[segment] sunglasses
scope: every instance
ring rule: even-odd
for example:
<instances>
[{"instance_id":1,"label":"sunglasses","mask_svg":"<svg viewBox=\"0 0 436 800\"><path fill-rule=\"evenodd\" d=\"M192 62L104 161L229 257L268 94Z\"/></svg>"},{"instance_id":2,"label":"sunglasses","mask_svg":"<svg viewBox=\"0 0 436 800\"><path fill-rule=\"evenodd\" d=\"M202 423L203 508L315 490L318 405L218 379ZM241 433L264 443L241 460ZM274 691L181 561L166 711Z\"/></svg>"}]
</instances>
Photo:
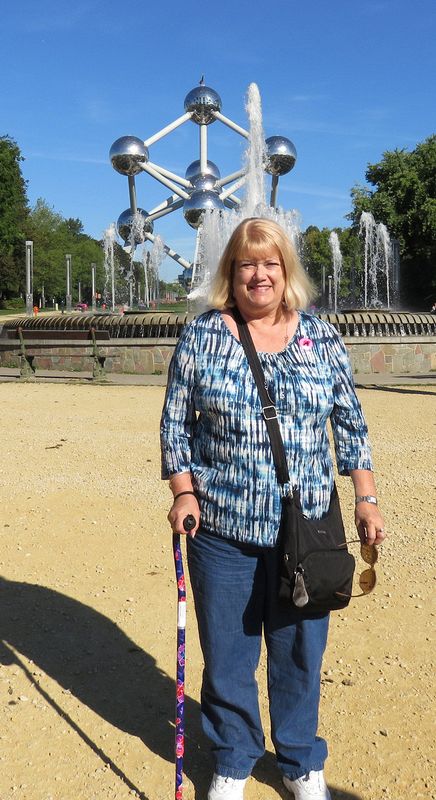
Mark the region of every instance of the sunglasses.
<instances>
[{"instance_id":1,"label":"sunglasses","mask_svg":"<svg viewBox=\"0 0 436 800\"><path fill-rule=\"evenodd\" d=\"M370 566L360 574L358 583L362 594L352 595L352 597L359 597L367 595L371 593L375 587L377 580L375 568L379 556L378 551L375 545L363 544L361 542L360 552L362 560ZM356 543L360 543L360 539L353 540L348 540L344 545Z\"/></svg>"},{"instance_id":2,"label":"sunglasses","mask_svg":"<svg viewBox=\"0 0 436 800\"><path fill-rule=\"evenodd\" d=\"M360 596L369 594L374 588L377 580L376 576L375 565L378 560L378 552L375 545L362 544L360 549L362 560L369 565L369 568L364 570L359 577L359 585L362 591L362 595Z\"/></svg>"}]
</instances>

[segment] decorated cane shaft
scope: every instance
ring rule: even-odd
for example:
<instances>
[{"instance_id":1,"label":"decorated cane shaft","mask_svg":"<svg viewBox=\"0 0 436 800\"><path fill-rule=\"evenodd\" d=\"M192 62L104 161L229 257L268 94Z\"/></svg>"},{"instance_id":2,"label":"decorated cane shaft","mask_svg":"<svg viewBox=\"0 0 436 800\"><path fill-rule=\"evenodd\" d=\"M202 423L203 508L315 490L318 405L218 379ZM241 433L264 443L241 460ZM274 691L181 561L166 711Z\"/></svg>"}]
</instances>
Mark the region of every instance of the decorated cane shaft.
<instances>
[{"instance_id":1,"label":"decorated cane shaft","mask_svg":"<svg viewBox=\"0 0 436 800\"><path fill-rule=\"evenodd\" d=\"M177 609L177 650L176 673L176 702L175 725L175 800L182 800L183 786L184 728L185 665L185 640L186 618L186 590L181 547L180 534L173 533L173 545L174 559L177 583L178 600ZM184 521L184 527L187 532L195 526L195 518L189 514Z\"/></svg>"}]
</instances>

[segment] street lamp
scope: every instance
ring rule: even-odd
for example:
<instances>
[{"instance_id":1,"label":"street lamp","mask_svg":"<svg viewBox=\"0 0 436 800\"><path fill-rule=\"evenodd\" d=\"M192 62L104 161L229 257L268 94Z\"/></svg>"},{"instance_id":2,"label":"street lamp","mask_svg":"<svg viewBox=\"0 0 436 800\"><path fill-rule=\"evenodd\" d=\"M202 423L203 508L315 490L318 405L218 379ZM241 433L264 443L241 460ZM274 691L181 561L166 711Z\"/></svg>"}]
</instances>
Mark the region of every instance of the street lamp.
<instances>
[{"instance_id":1,"label":"street lamp","mask_svg":"<svg viewBox=\"0 0 436 800\"><path fill-rule=\"evenodd\" d=\"M72 258L71 254L65 254L66 264L66 310L71 312L72 308L71 282L71 262Z\"/></svg>"},{"instance_id":2,"label":"street lamp","mask_svg":"<svg viewBox=\"0 0 436 800\"><path fill-rule=\"evenodd\" d=\"M33 241L26 240L25 244L26 258L26 316L33 316Z\"/></svg>"},{"instance_id":3,"label":"street lamp","mask_svg":"<svg viewBox=\"0 0 436 800\"><path fill-rule=\"evenodd\" d=\"M92 311L95 312L96 310L96 263L91 263L91 268L92 290Z\"/></svg>"}]
</instances>

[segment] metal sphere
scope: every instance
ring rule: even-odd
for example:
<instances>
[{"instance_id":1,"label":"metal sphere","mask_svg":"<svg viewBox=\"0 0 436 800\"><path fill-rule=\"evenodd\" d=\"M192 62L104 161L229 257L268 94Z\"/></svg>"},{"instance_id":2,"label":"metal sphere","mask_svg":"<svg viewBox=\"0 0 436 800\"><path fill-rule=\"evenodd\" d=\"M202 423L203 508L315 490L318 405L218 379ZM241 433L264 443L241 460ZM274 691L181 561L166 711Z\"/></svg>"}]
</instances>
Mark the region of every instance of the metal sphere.
<instances>
[{"instance_id":1,"label":"metal sphere","mask_svg":"<svg viewBox=\"0 0 436 800\"><path fill-rule=\"evenodd\" d=\"M203 191L209 190L214 192L216 184L216 180L211 176L205 175L197 178L193 181L194 190Z\"/></svg>"},{"instance_id":2,"label":"metal sphere","mask_svg":"<svg viewBox=\"0 0 436 800\"><path fill-rule=\"evenodd\" d=\"M148 212L140 208L137 209L137 214L140 215L140 220L132 212L130 208L128 208L120 214L117 223L117 230L120 237L125 243L130 243L132 228L134 228L134 241L136 245L145 241L145 233L152 233L153 229L153 222L147 219L148 215Z\"/></svg>"},{"instance_id":3,"label":"metal sphere","mask_svg":"<svg viewBox=\"0 0 436 800\"><path fill-rule=\"evenodd\" d=\"M191 227L197 229L201 223L206 210L210 210L223 211L225 207L223 202L220 198L218 192L209 190L194 190L189 198L184 202L183 209L183 213L186 220Z\"/></svg>"},{"instance_id":4,"label":"metal sphere","mask_svg":"<svg viewBox=\"0 0 436 800\"><path fill-rule=\"evenodd\" d=\"M192 120L198 124L209 124L215 120L213 113L215 111L221 111L222 104L221 99L216 91L203 85L199 85L190 91L187 95L184 102L184 107L186 112L192 112Z\"/></svg>"},{"instance_id":5,"label":"metal sphere","mask_svg":"<svg viewBox=\"0 0 436 800\"><path fill-rule=\"evenodd\" d=\"M215 163L211 161L207 160L207 168L205 173L201 173L201 163L199 159L192 162L187 168L184 178L194 184L201 178L213 178L214 181L219 180L221 176L219 169Z\"/></svg>"},{"instance_id":6,"label":"metal sphere","mask_svg":"<svg viewBox=\"0 0 436 800\"><path fill-rule=\"evenodd\" d=\"M113 167L116 171L124 175L133 176L141 172L141 163L146 163L149 159L149 152L143 141L137 137L131 136L122 136L115 141L111 147L109 156Z\"/></svg>"},{"instance_id":7,"label":"metal sphere","mask_svg":"<svg viewBox=\"0 0 436 800\"><path fill-rule=\"evenodd\" d=\"M295 164L297 156L296 148L291 140L283 136L272 136L266 139L266 154L265 171L270 174L276 176L283 175L291 171Z\"/></svg>"}]
</instances>

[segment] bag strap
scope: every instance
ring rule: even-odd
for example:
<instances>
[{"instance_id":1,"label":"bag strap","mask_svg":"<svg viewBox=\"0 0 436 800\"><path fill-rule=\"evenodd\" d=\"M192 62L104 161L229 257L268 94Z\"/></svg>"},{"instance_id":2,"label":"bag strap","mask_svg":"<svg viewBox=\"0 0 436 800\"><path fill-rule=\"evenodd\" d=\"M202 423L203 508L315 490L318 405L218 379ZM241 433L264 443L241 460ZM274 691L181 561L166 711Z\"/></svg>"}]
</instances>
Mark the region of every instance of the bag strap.
<instances>
[{"instance_id":1,"label":"bag strap","mask_svg":"<svg viewBox=\"0 0 436 800\"><path fill-rule=\"evenodd\" d=\"M270 439L274 463L279 483L283 485L290 480L283 440L277 418L277 410L267 392L265 376L247 324L236 306L233 313L239 332L240 342L243 347L261 399L262 411Z\"/></svg>"}]
</instances>

